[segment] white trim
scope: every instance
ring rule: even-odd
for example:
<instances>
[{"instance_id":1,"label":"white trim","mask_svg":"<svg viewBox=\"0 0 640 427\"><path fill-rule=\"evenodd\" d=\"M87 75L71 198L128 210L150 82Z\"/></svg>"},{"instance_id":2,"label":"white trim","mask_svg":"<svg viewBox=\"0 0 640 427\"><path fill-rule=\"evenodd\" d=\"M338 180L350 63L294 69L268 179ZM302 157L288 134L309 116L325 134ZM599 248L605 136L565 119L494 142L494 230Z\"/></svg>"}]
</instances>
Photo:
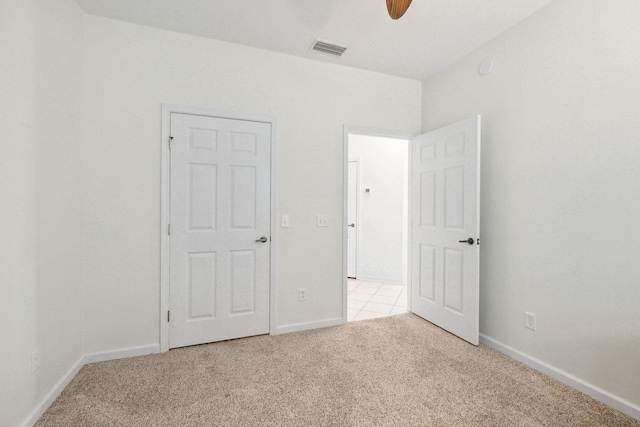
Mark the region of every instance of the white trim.
<instances>
[{"instance_id":1,"label":"white trim","mask_svg":"<svg viewBox=\"0 0 640 427\"><path fill-rule=\"evenodd\" d=\"M347 215L345 223L346 227L349 222L348 217L348 206L350 202L348 196L348 190L349 186L348 173L349 163L354 162L356 163L357 172L356 193L355 191L356 203L356 217L355 221L357 226L355 230L356 240L355 278L359 280L359 259L360 251L357 243L360 241L360 229L359 225L361 222L360 209L361 205L360 188L361 176L360 157L348 158L347 161L347 174L345 177L345 181L347 185L347 202L346 207ZM348 250L349 241L347 236L347 278L348 276L349 263ZM348 229L345 227L346 232L348 237Z\"/></svg>"},{"instance_id":2,"label":"white trim","mask_svg":"<svg viewBox=\"0 0 640 427\"><path fill-rule=\"evenodd\" d=\"M46 411L83 367L86 363L84 361L84 357L81 357L69 371L60 379L37 405L36 407L26 419L22 425L25 427L30 427L34 425Z\"/></svg>"},{"instance_id":3,"label":"white trim","mask_svg":"<svg viewBox=\"0 0 640 427\"><path fill-rule=\"evenodd\" d=\"M547 375L619 411L640 421L640 406L634 404L609 392L561 370L551 365L480 333L480 342ZM38 404L22 425L26 427L33 426L78 373L86 364L131 357L160 353L160 344L150 345L84 355L76 363L54 386ZM323 321L294 324L281 326L272 330L272 335L336 326L346 323L342 317Z\"/></svg>"},{"instance_id":4,"label":"white trim","mask_svg":"<svg viewBox=\"0 0 640 427\"><path fill-rule=\"evenodd\" d=\"M160 233L161 248L160 301L160 311L161 315L160 324L160 351L164 352L169 350L169 326L164 313L167 313L169 309L169 268L170 242L167 230L168 225L170 222L170 152L169 148L170 126L170 115L173 110L170 106L162 105L162 134L161 163L161 210Z\"/></svg>"},{"instance_id":5,"label":"white trim","mask_svg":"<svg viewBox=\"0 0 640 427\"><path fill-rule=\"evenodd\" d=\"M413 137L408 142L407 187L407 222L407 272L406 276L407 296L407 311L412 313L412 211L413 205L412 198L413 190L412 186L413 168Z\"/></svg>"},{"instance_id":6,"label":"white trim","mask_svg":"<svg viewBox=\"0 0 640 427\"><path fill-rule=\"evenodd\" d=\"M277 170L276 154L277 148L277 131L275 118L263 118L271 124L271 169L270 173L271 179L271 206L270 253L270 333L276 330L277 322L277 299L276 272L277 260L276 256L278 223L276 190L277 190L276 182Z\"/></svg>"},{"instance_id":7,"label":"white trim","mask_svg":"<svg viewBox=\"0 0 640 427\"><path fill-rule=\"evenodd\" d=\"M152 345L142 346L125 349L88 354L83 355L76 363L53 387L38 404L32 413L28 417L23 424L24 427L30 427L34 425L68 385L84 366L92 363L118 359L129 357L141 356L160 352L160 344L154 344Z\"/></svg>"},{"instance_id":8,"label":"white trim","mask_svg":"<svg viewBox=\"0 0 640 427\"><path fill-rule=\"evenodd\" d=\"M479 339L480 333L480 300L481 278L480 274L481 268L481 255L482 247L480 246L481 230L481 165L482 137L482 117L479 113L476 117L476 123L477 129L476 140L477 144L476 151L476 195L476 233L477 245L476 274L478 282L476 287L476 291L478 294L478 304L477 321L475 330L475 334Z\"/></svg>"},{"instance_id":9,"label":"white trim","mask_svg":"<svg viewBox=\"0 0 640 427\"><path fill-rule=\"evenodd\" d=\"M273 335L278 335L287 333L296 332L329 327L343 325L347 322L344 318L336 318L319 321L306 322L294 324L284 325L276 327L271 333Z\"/></svg>"},{"instance_id":10,"label":"white trim","mask_svg":"<svg viewBox=\"0 0 640 427\"><path fill-rule=\"evenodd\" d=\"M161 252L160 309L160 345L159 352L165 352L169 350L169 329L166 314L170 307L169 296L169 237L167 233L167 227L170 222L170 153L168 145L170 134L170 119L172 113L186 114L267 123L271 125L271 197L270 252L270 317L269 322L270 334L276 329L277 310L276 297L277 293L276 278L277 219L276 210L277 203L276 187L276 138L277 134L276 125L276 119L272 117L186 106L167 104L162 104L162 131L161 142L162 146L161 175L161 220L160 224Z\"/></svg>"},{"instance_id":11,"label":"white trim","mask_svg":"<svg viewBox=\"0 0 640 427\"><path fill-rule=\"evenodd\" d=\"M353 134L373 136L388 138L404 139L411 140L414 136L408 133L404 132L384 129L356 126L345 125L344 128L345 135Z\"/></svg>"},{"instance_id":12,"label":"white trim","mask_svg":"<svg viewBox=\"0 0 640 427\"><path fill-rule=\"evenodd\" d=\"M342 258L343 263L342 270L342 278L343 282L342 287L342 320L345 324L348 320L348 264L348 233L346 225L348 222L348 165L349 159L348 150L349 128L348 126L344 126L343 133L343 207L342 230L342 247L343 251Z\"/></svg>"},{"instance_id":13,"label":"white trim","mask_svg":"<svg viewBox=\"0 0 640 427\"><path fill-rule=\"evenodd\" d=\"M160 353L160 344L153 344L144 346L134 347L124 349L101 352L96 353L86 354L83 361L85 365L88 364L124 358L142 356L152 354Z\"/></svg>"},{"instance_id":14,"label":"white trim","mask_svg":"<svg viewBox=\"0 0 640 427\"><path fill-rule=\"evenodd\" d=\"M480 334L480 342L551 377L617 410L640 421L640 406L634 404L601 388L564 371L556 367L509 346L499 341L482 334Z\"/></svg>"}]
</instances>

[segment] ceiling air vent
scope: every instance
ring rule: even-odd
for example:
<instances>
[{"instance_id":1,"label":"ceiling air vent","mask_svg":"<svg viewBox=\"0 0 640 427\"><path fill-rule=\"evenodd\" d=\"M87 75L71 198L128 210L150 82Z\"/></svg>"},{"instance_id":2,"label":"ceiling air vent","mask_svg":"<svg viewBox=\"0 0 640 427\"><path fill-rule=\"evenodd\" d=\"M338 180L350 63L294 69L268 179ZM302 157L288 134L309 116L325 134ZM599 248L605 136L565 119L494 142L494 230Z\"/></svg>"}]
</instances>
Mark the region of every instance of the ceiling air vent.
<instances>
[{"instance_id":1,"label":"ceiling air vent","mask_svg":"<svg viewBox=\"0 0 640 427\"><path fill-rule=\"evenodd\" d=\"M312 48L314 50L334 55L341 56L345 51L347 47L344 47L328 43L316 40Z\"/></svg>"}]
</instances>

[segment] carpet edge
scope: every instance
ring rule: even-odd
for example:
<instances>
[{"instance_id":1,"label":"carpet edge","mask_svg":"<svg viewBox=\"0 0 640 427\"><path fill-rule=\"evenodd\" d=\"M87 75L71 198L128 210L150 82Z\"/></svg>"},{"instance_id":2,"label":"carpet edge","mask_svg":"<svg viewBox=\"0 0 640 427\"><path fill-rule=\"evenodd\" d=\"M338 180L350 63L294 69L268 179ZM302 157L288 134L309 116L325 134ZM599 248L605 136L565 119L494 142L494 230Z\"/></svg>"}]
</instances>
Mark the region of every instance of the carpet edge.
<instances>
[{"instance_id":1,"label":"carpet edge","mask_svg":"<svg viewBox=\"0 0 640 427\"><path fill-rule=\"evenodd\" d=\"M480 333L480 342L509 357L520 362L585 394L599 401L604 404L640 421L640 406L573 375L566 372L557 367L536 358L488 336Z\"/></svg>"},{"instance_id":2,"label":"carpet edge","mask_svg":"<svg viewBox=\"0 0 640 427\"><path fill-rule=\"evenodd\" d=\"M67 372L45 395L27 417L23 423L22 422L23 427L32 427L53 403L62 392L85 365L85 356L83 355L78 360Z\"/></svg>"}]
</instances>

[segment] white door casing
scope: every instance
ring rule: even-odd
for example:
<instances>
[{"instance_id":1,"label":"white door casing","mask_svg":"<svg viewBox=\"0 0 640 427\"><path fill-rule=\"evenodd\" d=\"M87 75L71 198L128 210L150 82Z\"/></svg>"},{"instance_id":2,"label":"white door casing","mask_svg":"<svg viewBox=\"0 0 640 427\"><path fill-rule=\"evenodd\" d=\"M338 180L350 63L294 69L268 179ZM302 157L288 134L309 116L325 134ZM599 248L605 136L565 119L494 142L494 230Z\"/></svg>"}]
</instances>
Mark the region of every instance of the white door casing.
<instances>
[{"instance_id":1,"label":"white door casing","mask_svg":"<svg viewBox=\"0 0 640 427\"><path fill-rule=\"evenodd\" d=\"M348 267L347 276L351 278L357 278L357 273L358 238L358 201L359 195L358 191L359 167L359 163L355 160L348 161L348 221L347 225L348 243Z\"/></svg>"},{"instance_id":2,"label":"white door casing","mask_svg":"<svg viewBox=\"0 0 640 427\"><path fill-rule=\"evenodd\" d=\"M271 124L260 122L186 114L172 113L170 121L171 146L170 155L170 186L169 301L171 317L169 324L169 348L268 333L269 327L271 220ZM266 236L266 242L257 241Z\"/></svg>"},{"instance_id":3,"label":"white door casing","mask_svg":"<svg viewBox=\"0 0 640 427\"><path fill-rule=\"evenodd\" d=\"M411 204L411 311L431 322L475 345L479 343L479 228L480 178L480 115L416 137L412 143Z\"/></svg>"}]
</instances>

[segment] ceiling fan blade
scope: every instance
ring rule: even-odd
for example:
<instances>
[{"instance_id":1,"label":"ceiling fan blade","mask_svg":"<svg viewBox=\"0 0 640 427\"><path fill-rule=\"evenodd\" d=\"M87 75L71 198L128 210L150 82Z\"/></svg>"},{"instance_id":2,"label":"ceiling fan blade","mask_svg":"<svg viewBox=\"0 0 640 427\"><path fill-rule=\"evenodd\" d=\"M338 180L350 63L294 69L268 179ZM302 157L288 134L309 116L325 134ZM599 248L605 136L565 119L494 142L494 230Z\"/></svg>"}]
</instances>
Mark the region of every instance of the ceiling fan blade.
<instances>
[{"instance_id":1,"label":"ceiling fan blade","mask_svg":"<svg viewBox=\"0 0 640 427\"><path fill-rule=\"evenodd\" d=\"M396 20L403 16L406 11L409 7L412 1L413 0L386 0L388 13L392 19Z\"/></svg>"}]
</instances>

